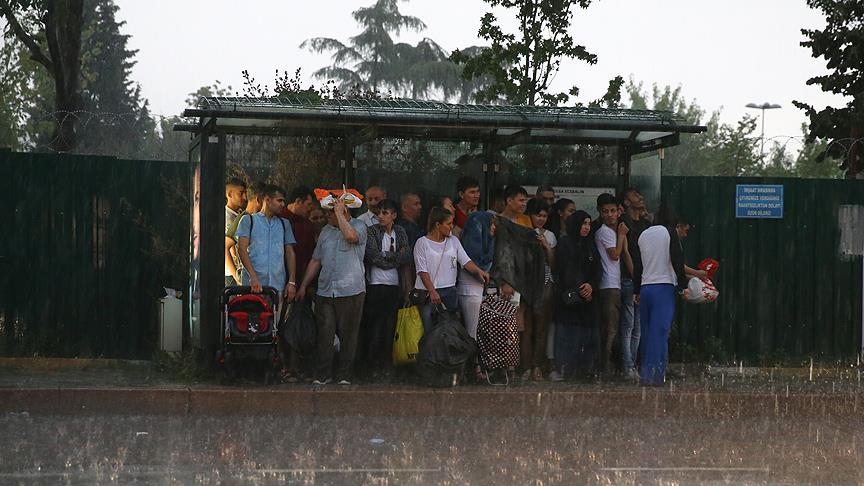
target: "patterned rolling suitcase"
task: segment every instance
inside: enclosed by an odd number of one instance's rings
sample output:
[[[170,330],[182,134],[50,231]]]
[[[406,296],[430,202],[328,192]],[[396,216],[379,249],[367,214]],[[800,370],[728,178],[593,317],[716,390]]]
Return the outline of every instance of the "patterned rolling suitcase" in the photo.
[[[479,350],[481,368],[487,371],[512,368],[517,366],[519,362],[519,338],[516,317],[518,308],[510,302],[503,300],[497,295],[485,295],[481,305],[477,334],[477,342]]]

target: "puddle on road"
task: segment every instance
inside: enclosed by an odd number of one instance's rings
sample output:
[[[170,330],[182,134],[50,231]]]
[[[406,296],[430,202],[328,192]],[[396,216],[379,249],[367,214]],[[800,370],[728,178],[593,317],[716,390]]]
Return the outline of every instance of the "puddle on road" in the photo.
[[[613,484],[730,482],[734,483],[799,482],[857,483],[864,479],[857,444],[862,439],[857,417],[804,419],[756,418],[699,421],[673,418],[377,418],[241,417],[237,418],[181,417],[59,417],[7,414],[0,416],[0,430],[6,445],[0,451],[0,483],[90,484],[138,482],[142,483],[209,484],[230,483],[273,484],[282,482],[320,484],[530,484]]]

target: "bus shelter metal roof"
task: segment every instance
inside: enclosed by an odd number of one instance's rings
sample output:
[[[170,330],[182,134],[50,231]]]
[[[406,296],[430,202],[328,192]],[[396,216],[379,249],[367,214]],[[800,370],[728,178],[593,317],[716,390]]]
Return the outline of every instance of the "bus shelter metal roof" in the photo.
[[[398,138],[437,141],[483,141],[500,148],[521,144],[588,144],[626,146],[630,155],[679,144],[679,133],[702,133],[707,127],[687,123],[684,119],[669,111],[612,109],[603,108],[452,104],[439,102],[402,99],[313,99],[297,95],[265,98],[229,97],[201,97],[195,108],[186,109],[183,116],[199,118],[197,125],[176,125],[174,130],[232,134],[340,137],[348,135],[353,139]]]

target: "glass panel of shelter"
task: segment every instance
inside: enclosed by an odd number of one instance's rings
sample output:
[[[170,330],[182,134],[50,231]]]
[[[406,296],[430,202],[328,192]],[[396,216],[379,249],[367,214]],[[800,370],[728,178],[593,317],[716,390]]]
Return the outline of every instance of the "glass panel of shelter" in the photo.
[[[341,137],[245,135],[228,135],[226,151],[228,174],[244,174],[250,183],[258,180],[273,182],[288,190],[298,185],[339,189],[344,182],[362,192],[371,185],[381,185],[388,191],[388,197],[397,201],[402,193],[409,191],[419,193],[425,209],[440,204],[440,198],[446,195],[456,200],[456,183],[459,177],[470,176],[480,181],[482,193],[481,208],[487,208],[492,194],[500,192],[509,184],[518,184],[534,190],[539,185],[549,184],[556,188],[556,195],[576,200],[579,207],[595,212],[593,202],[598,189],[613,190],[617,185],[617,148],[594,145],[523,144],[486,152],[481,142],[459,141],[455,142],[378,138],[352,146]]]
[[[470,176],[480,181],[482,193],[481,208],[488,208],[491,195],[502,192],[508,184],[518,184],[531,189],[532,196],[537,186],[549,184],[556,188],[556,196],[578,199],[577,206],[589,209],[593,215],[597,189],[614,191],[617,184],[617,148],[611,147],[580,145],[520,145],[484,153],[482,144],[474,142],[438,142],[379,139],[357,147],[354,154],[356,162],[355,187],[361,192],[371,185],[382,185],[387,191],[388,197],[397,201],[400,195],[407,191],[419,193],[425,209],[438,205],[442,196],[451,197],[456,202],[456,183],[459,177]]]

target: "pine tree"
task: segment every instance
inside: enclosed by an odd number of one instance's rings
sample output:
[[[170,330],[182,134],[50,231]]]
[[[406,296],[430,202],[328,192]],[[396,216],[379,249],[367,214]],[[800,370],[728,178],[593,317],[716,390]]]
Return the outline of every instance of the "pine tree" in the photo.
[[[150,116],[147,101],[142,98],[140,86],[131,80],[131,70],[135,63],[134,57],[138,51],[128,49],[129,36],[120,32],[125,23],[116,21],[116,13],[119,9],[112,0],[85,0],[84,20],[85,29],[82,36],[82,91],[84,118],[90,121],[81,128],[80,152],[116,155],[126,157],[135,157],[141,153],[155,127],[155,123]]]

